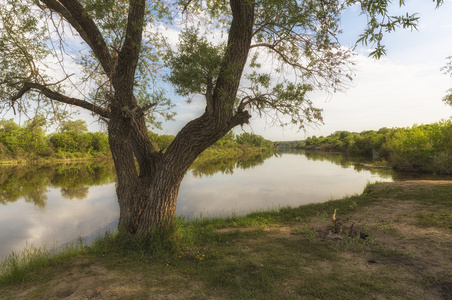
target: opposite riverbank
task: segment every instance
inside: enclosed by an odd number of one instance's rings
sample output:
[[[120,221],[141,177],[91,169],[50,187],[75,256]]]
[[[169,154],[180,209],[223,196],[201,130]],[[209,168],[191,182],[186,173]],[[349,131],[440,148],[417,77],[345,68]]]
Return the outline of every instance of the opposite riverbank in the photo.
[[[391,183],[380,183],[369,185],[362,194],[323,203],[256,213],[245,216],[219,219],[204,219],[187,222],[179,221],[174,240],[167,244],[148,245],[142,241],[130,240],[108,235],[89,247],[76,243],[58,254],[48,255],[44,250],[33,250],[5,259],[0,280],[0,299],[82,299],[86,298],[107,299],[375,299],[452,299],[452,181],[403,181]],[[336,221],[331,220],[336,209]]]
[[[219,146],[214,145],[207,149],[199,155],[194,164],[195,167],[206,163],[213,163],[225,160],[230,160],[245,159],[256,155],[270,153],[274,153],[277,148],[265,147],[258,147],[246,145]],[[52,164],[69,163],[84,162],[106,160],[113,160],[110,153],[100,156],[83,155],[79,153],[78,155],[69,156],[64,158],[58,158],[54,157],[50,158],[41,157],[17,159],[0,157],[0,165],[39,165]]]

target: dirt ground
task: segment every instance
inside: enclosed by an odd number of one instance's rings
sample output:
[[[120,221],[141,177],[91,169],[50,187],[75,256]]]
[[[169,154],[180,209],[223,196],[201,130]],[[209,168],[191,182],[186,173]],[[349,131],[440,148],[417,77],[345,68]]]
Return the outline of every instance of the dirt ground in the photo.
[[[408,280],[397,282],[401,285],[407,284],[407,290],[411,290],[412,297],[400,298],[404,299],[452,299],[452,230],[447,228],[428,227],[424,228],[416,225],[416,216],[420,213],[429,213],[432,207],[422,204],[417,201],[406,200],[398,201],[388,198],[379,203],[359,210],[347,216],[347,221],[343,223],[345,232],[353,223],[355,231],[363,230],[376,241],[376,246],[392,251],[397,255],[365,254],[344,251],[342,254],[344,266],[360,269],[366,272],[377,274],[386,272],[390,269],[401,274],[406,274]],[[398,186],[409,191],[413,186],[423,185],[427,188],[432,185],[452,184],[452,181],[433,181],[423,180],[421,181],[404,181],[378,184],[377,188],[382,189],[389,186],[394,187]],[[324,232],[322,228],[324,224],[317,224],[318,232]],[[335,238],[329,232],[325,239]],[[375,295],[375,299],[386,299]],[[452,211],[448,211],[450,219]],[[416,286],[416,282],[422,283]]]
[[[315,218],[307,225],[309,230],[315,234],[315,239],[329,245],[338,246],[340,258],[338,263],[343,270],[361,270],[363,274],[378,275],[389,273],[399,273],[397,282],[387,284],[396,284],[410,292],[405,296],[395,296],[391,299],[452,299],[452,232],[451,228],[429,227],[420,227],[415,225],[418,213],[427,211],[427,207],[418,201],[405,200],[399,201],[388,198],[369,206],[356,210],[351,215],[342,216],[338,211],[338,217],[342,219],[341,233],[332,233],[331,218]],[[41,299],[44,294],[46,299],[139,299],[143,289],[147,289],[147,299],[211,299],[216,297],[202,295],[203,283],[177,274],[165,274],[168,280],[181,280],[187,283],[184,288],[162,293],[161,281],[130,271],[107,268],[104,264],[92,258],[78,258],[68,267],[62,268],[60,273],[39,285],[28,284],[14,288],[9,294],[9,299]],[[373,247],[384,249],[387,253],[366,251],[360,252],[356,243],[347,244],[350,235],[359,235],[363,239],[373,239]],[[294,232],[299,223],[288,226],[269,227],[265,234],[280,238],[296,239]],[[405,181],[393,183],[381,183],[376,188],[383,189],[388,186],[397,186],[409,190],[412,186],[421,184],[427,186],[442,184],[452,184],[452,182],[426,181]],[[368,299],[388,299],[387,295],[375,293]]]

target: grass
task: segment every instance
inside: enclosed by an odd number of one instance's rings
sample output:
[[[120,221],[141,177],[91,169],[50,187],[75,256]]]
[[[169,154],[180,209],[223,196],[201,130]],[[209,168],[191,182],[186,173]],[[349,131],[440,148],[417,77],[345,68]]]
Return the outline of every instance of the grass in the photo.
[[[13,252],[0,263],[0,285],[16,284],[35,280],[42,275],[41,271],[46,268],[50,269],[58,266],[62,262],[77,256],[85,254],[87,249],[79,238],[77,242],[67,245],[62,249],[52,248],[54,249],[48,249],[45,247],[37,248],[32,246],[20,252]]]
[[[27,295],[31,298],[42,298],[58,286],[58,279],[67,268],[71,274],[81,273],[80,278],[93,277],[98,285],[109,286],[102,274],[115,274],[116,285],[124,286],[123,299],[151,298],[157,295],[183,299],[197,298],[244,299],[328,299],[397,298],[415,298],[419,287],[429,289],[441,296],[451,288],[452,277],[449,273],[442,277],[435,273],[429,274],[424,268],[422,272],[414,268],[422,259],[403,247],[382,243],[381,237],[400,240],[397,220],[387,220],[385,214],[369,220],[370,226],[364,224],[362,230],[369,230],[371,236],[366,239],[355,236],[339,235],[337,241],[328,239],[327,230],[332,212],[335,208],[344,222],[358,221],[352,219],[352,214],[372,212],[376,206],[390,198],[394,201],[415,201],[430,208],[413,215],[419,228],[434,227],[443,230],[450,229],[452,185],[442,186],[402,188],[375,184],[367,186],[363,194],[324,203],[306,205],[296,208],[281,208],[277,210],[257,212],[241,217],[186,220],[178,219],[175,223],[170,240],[165,233],[155,233],[151,239],[138,239],[116,232],[100,237],[90,246],[83,245],[80,241],[61,251],[32,248],[21,253],[13,253],[0,264],[0,298],[15,299],[16,291],[33,287]],[[439,247],[429,249],[431,255],[450,252],[446,239]],[[53,295],[75,293],[73,285],[54,291]],[[91,295],[97,295],[101,290],[93,290]],[[127,294],[126,289],[135,291]]]
[[[452,214],[449,212],[445,211],[441,211],[439,212],[435,212],[425,213],[421,212],[415,215],[418,217],[417,225],[419,226],[426,227],[442,227],[452,229]]]

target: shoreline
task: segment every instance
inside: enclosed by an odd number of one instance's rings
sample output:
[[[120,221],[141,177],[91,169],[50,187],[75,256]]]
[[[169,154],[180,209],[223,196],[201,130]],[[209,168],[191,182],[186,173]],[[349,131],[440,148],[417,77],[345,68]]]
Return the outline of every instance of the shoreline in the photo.
[[[0,160],[0,165],[38,165],[49,164],[49,165],[57,163],[83,162],[84,161],[95,161],[112,160],[112,157],[94,157],[78,158],[56,159],[48,159],[26,160]]]

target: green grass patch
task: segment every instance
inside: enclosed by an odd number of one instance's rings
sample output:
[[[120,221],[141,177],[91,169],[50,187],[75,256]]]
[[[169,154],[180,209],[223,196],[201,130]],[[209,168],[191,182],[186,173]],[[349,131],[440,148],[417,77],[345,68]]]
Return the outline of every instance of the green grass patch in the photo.
[[[70,259],[76,256],[85,255],[87,249],[79,239],[76,243],[68,244],[62,248],[58,248],[48,249],[44,247],[38,248],[32,246],[20,252],[12,252],[10,255],[0,262],[0,286],[4,285],[22,283],[36,280],[38,278],[43,279],[43,270],[57,266],[61,263]]]
[[[416,225],[420,226],[421,227],[439,227],[452,229],[452,215],[451,213],[446,211],[441,211],[443,212],[432,212],[426,213],[422,212],[415,214],[418,219]]]
[[[381,188],[377,185],[370,185],[365,189],[364,193],[377,198],[389,198],[399,200],[413,200],[430,205],[439,205],[452,210],[452,184],[447,185],[413,185],[408,188],[405,188],[401,186],[391,186],[391,185]]]

